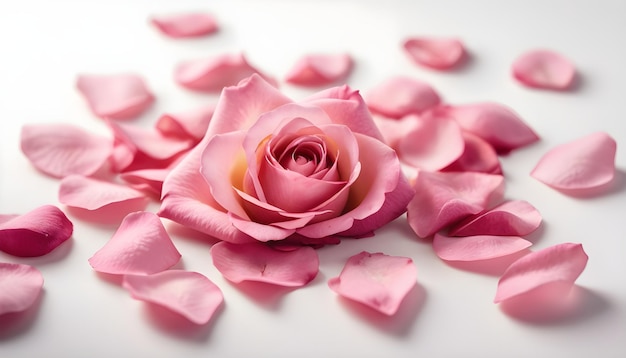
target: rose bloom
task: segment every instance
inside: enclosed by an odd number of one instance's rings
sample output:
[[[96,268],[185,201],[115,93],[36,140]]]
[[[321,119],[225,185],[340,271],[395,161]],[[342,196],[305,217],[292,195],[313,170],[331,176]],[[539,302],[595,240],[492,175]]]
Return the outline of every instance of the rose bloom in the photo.
[[[282,241],[288,243],[317,245],[334,242],[340,237],[363,237],[404,213],[414,193],[402,172],[395,152],[385,144],[361,96],[346,85],[322,91],[297,104],[255,74],[236,86],[224,88],[205,137],[169,175],[163,185],[162,204],[159,215],[219,239],[233,243]]]

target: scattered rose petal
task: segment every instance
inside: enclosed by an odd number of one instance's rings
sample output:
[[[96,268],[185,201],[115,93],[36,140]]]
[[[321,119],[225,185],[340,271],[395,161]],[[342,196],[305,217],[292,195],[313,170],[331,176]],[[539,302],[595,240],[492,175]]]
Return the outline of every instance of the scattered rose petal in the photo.
[[[88,176],[92,174],[102,167],[112,153],[113,147],[111,139],[92,134],[72,125],[62,124],[23,125],[21,132],[21,147],[22,151],[34,166],[39,170],[54,177],[60,178],[72,174],[76,174]]]
[[[433,248],[438,257],[447,261],[469,261],[486,260],[506,256],[518,252],[531,246],[532,243],[518,236],[505,236],[483,235],[460,237],[452,237],[439,234],[435,234],[433,241]]]
[[[159,217],[149,212],[135,212],[127,215],[111,239],[89,259],[89,264],[98,272],[113,274],[132,275],[143,275],[152,274],[163,271],[173,266],[179,261],[181,256],[172,242]]]
[[[8,220],[4,220],[0,221],[0,250],[12,255],[22,257],[32,257],[45,255],[53,250],[71,237],[73,230],[73,224],[60,209],[55,206],[49,205],[44,205],[22,215],[11,215]]]
[[[20,312],[25,310],[32,306],[41,293],[44,281],[41,273],[35,268],[29,265],[12,263],[0,263],[0,315],[12,312]]]
[[[304,86],[321,86],[343,81],[349,74],[353,66],[353,61],[350,55],[346,54],[313,54],[304,56],[297,61],[295,65],[291,69],[286,76],[286,82],[297,85]]]
[[[83,74],[78,76],[77,87],[86,99],[93,113],[102,118],[117,119],[131,119],[138,116],[152,104],[154,97],[141,77],[133,74],[122,74],[100,75]]]
[[[142,201],[147,203],[147,199],[143,193],[123,185],[103,181],[76,175],[72,175],[62,179],[59,190],[59,201],[63,204],[74,207],[90,210],[96,210],[111,204],[120,203],[126,203],[131,204],[131,202]]]
[[[126,172],[121,174],[120,178],[130,184],[134,189],[146,191],[150,192],[160,197],[163,182],[171,170],[167,168],[165,169],[146,169]]]
[[[463,43],[457,39],[451,38],[413,37],[406,40],[403,45],[405,51],[415,63],[424,66],[435,69],[442,70],[450,69],[461,62],[465,55],[465,51]]]
[[[215,33],[218,29],[218,25],[213,15],[206,13],[194,13],[185,13],[153,16],[151,19],[151,23],[157,27],[163,34],[175,38],[197,37]]]
[[[395,119],[374,115],[373,118],[383,137],[385,143],[397,151],[399,142],[410,132],[415,129],[416,125],[415,116],[411,115],[406,116],[400,119]]]
[[[498,282],[498,286],[494,302],[498,303],[545,285],[555,283],[559,283],[573,285],[575,281],[583,271],[586,265],[588,258],[581,244],[573,243],[564,243],[549,247],[539,251],[531,253],[519,259],[509,266]]]
[[[555,52],[548,50],[535,50],[524,53],[513,62],[512,69],[513,76],[521,83],[529,87],[558,90],[565,90],[571,87],[574,82],[576,71],[575,66],[565,57]]]
[[[514,200],[505,202],[492,209],[477,215],[468,218],[460,222],[449,230],[449,234],[453,236],[493,235],[506,236],[523,236],[529,234],[538,228],[542,220],[541,214],[528,202],[521,200]]]
[[[391,118],[399,119],[410,114],[419,114],[440,104],[440,97],[430,85],[424,82],[405,76],[395,76],[379,84],[370,90],[366,97],[366,102],[370,110],[375,113]]]
[[[211,281],[201,273],[179,270],[169,270],[147,276],[139,275],[125,275],[122,285],[128,290],[133,298],[162,306],[183,316],[192,322],[199,325],[206,324],[223,302],[223,295],[220,289]]]
[[[234,244],[223,241],[212,246],[211,254],[215,267],[230,281],[237,283],[245,281],[255,281],[290,287],[297,287],[305,285],[315,278],[319,269],[319,261],[316,251],[309,247],[300,247],[290,251],[276,250],[260,243],[240,244]]]
[[[465,171],[480,172],[494,174],[500,174],[502,173],[499,159],[495,150],[491,145],[479,137],[467,131],[463,131],[462,136],[464,140],[464,150],[460,157],[450,165],[442,169],[442,171],[462,172]]]
[[[552,149],[541,158],[531,173],[532,177],[556,189],[573,190],[590,189],[599,187],[612,181],[615,174],[615,158],[617,145],[614,139],[605,132],[596,132],[586,136],[558,146]]]
[[[215,108],[215,104],[210,104],[212,105],[205,106],[188,111],[172,114],[165,114],[160,117],[157,122],[156,127],[163,135],[180,138],[190,138],[197,142],[203,138],[207,130]]]
[[[342,296],[364,304],[382,313],[390,316],[396,313],[404,298],[417,283],[417,271],[411,258],[396,256],[391,256],[380,253],[369,253],[364,251],[349,258],[339,276],[329,280],[328,284],[331,289]]]

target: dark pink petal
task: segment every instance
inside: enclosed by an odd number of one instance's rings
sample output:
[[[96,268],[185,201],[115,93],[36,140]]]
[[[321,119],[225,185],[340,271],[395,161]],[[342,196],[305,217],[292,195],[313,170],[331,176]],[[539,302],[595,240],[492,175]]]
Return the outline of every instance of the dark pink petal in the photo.
[[[163,182],[171,170],[172,169],[167,168],[165,169],[147,169],[125,172],[120,175],[121,179],[129,183],[134,189],[146,191],[153,193],[160,197]]]
[[[542,157],[531,173],[534,178],[556,189],[572,190],[591,189],[607,184],[613,180],[615,172],[616,141],[605,132],[597,132],[558,146],[552,149]]]
[[[22,151],[34,166],[39,170],[49,175],[59,178],[72,174],[90,175],[101,168],[113,151],[113,141],[108,138],[95,135],[74,126],[65,124],[40,124],[36,125],[26,125],[21,128],[21,147]]]
[[[462,172],[465,171],[480,172],[494,174],[502,174],[499,158],[494,148],[484,140],[477,136],[467,131],[463,131],[462,135],[465,143],[462,155],[450,165],[442,169],[442,171]]]
[[[445,173],[420,171],[414,183],[415,195],[407,207],[407,218],[410,225],[419,237],[428,237],[443,228],[468,216],[482,211],[493,201],[500,199],[503,193],[504,181],[502,176],[481,173],[467,172],[453,172]]]
[[[505,236],[483,235],[460,237],[452,237],[439,234],[435,234],[433,241],[433,248],[438,257],[447,261],[469,261],[486,260],[509,255],[520,251],[529,247],[532,243],[518,236]]]
[[[205,13],[194,12],[192,13],[185,13],[166,15],[153,16],[151,19],[151,23],[157,27],[163,34],[175,38],[197,37],[215,33],[218,29],[218,25],[213,15]]]
[[[528,202],[521,200],[514,200],[505,202],[489,210],[478,215],[467,218],[450,229],[449,234],[455,236],[489,235],[510,236],[523,236],[529,234],[538,228],[542,220],[541,214]]]
[[[461,62],[465,55],[465,50],[462,42],[457,39],[451,38],[417,37],[413,37],[406,40],[403,45],[405,51],[414,62],[420,65],[435,69],[442,70],[448,69],[453,67]]]
[[[196,141],[200,141],[205,135],[212,117],[215,110],[215,105],[211,104],[185,112],[170,114],[165,114],[160,117],[157,122],[156,127],[163,135],[172,137],[185,138],[190,138]]]
[[[76,175],[72,175],[64,178],[61,182],[59,190],[59,201],[63,204],[74,207],[90,210],[96,210],[111,204],[120,203],[148,202],[146,196],[141,192],[123,185],[103,181]]]
[[[535,50],[524,53],[513,62],[512,69],[513,76],[521,83],[529,87],[559,90],[565,90],[571,87],[574,82],[576,74],[575,66],[565,57],[555,52],[548,50]]]
[[[0,222],[0,250],[15,256],[26,257],[42,256],[50,252],[71,237],[73,230],[73,224],[60,209],[55,206],[49,205],[44,205],[22,215],[17,215],[6,221]]]
[[[410,77],[402,76],[397,76],[388,79],[374,87],[367,93],[366,100],[368,107],[372,112],[391,118],[399,119],[410,114],[419,114],[430,108],[437,106],[440,102],[440,97],[430,85],[426,83]]]
[[[154,97],[141,77],[133,74],[92,75],[84,74],[78,77],[77,83],[77,87],[86,99],[93,113],[102,118],[117,119],[131,119],[138,116],[152,104]]]
[[[146,275],[164,271],[177,263],[181,256],[172,242],[159,217],[149,212],[135,212],[127,215],[111,239],[89,259],[89,263],[96,271],[110,274],[135,275]]]
[[[581,244],[573,243],[563,243],[534,252],[522,257],[509,266],[498,282],[498,286],[494,302],[498,303],[545,285],[557,283],[572,285],[585,268],[588,258]]]
[[[390,316],[396,313],[404,298],[417,283],[417,272],[412,260],[406,257],[391,256],[380,253],[369,253],[364,251],[349,258],[339,276],[329,280],[328,284],[331,289],[342,296],[364,304],[382,313]]]
[[[223,295],[220,289],[211,281],[201,273],[179,270],[169,270],[147,276],[139,275],[125,275],[122,285],[128,290],[133,298],[162,306],[185,317],[194,323],[201,325],[207,323],[223,302]]]
[[[331,84],[336,82],[343,81],[349,74],[353,66],[353,61],[350,55],[346,54],[312,54],[301,57],[290,70],[286,76],[286,82],[297,85],[304,86],[319,86]]]
[[[211,255],[215,266],[227,280],[237,283],[245,281],[255,281],[290,287],[297,287],[305,285],[315,278],[319,269],[319,260],[316,251],[309,247],[300,247],[291,251],[277,250],[259,243],[239,244],[234,244],[227,242],[220,242],[211,247]]]
[[[0,263],[0,316],[7,313],[24,311],[30,307],[40,295],[44,282],[42,274],[35,268],[29,265],[12,263]]]

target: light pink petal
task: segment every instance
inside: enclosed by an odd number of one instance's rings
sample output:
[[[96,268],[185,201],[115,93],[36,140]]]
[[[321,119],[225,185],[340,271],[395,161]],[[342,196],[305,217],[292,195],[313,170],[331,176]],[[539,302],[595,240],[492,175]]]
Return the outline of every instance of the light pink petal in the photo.
[[[487,211],[475,216],[468,217],[450,229],[449,234],[455,236],[489,235],[510,236],[523,236],[529,234],[538,228],[542,220],[541,214],[528,202],[521,200],[514,200],[505,202]]]
[[[615,173],[616,142],[611,136],[603,132],[597,132],[558,146],[552,149],[543,156],[531,173],[532,177],[556,189],[577,190],[596,188],[612,181]]]
[[[457,39],[451,38],[419,37],[413,37],[406,40],[403,45],[404,49],[410,58],[416,63],[420,65],[435,69],[442,70],[450,69],[460,63],[463,59],[465,55],[465,51],[463,43]]]
[[[73,224],[60,209],[55,206],[49,205],[44,205],[33,210],[25,214],[14,216],[9,220],[0,223],[0,250],[15,256],[26,257],[41,256],[50,252],[71,237],[73,230]]]
[[[14,312],[20,312],[26,310],[34,303],[41,293],[44,281],[42,274],[34,267],[25,264],[7,263],[0,263],[0,316],[7,313]]]
[[[585,268],[588,258],[581,244],[573,243],[563,243],[534,252],[522,257],[509,266],[498,282],[498,286],[494,302],[498,303],[545,285],[557,283],[572,285]]]
[[[433,241],[433,248],[438,257],[447,261],[469,261],[486,260],[509,255],[520,251],[530,247],[532,243],[518,236],[505,236],[483,235],[460,237],[452,237],[439,234],[435,234]]]
[[[110,274],[133,275],[146,275],[164,271],[177,263],[181,256],[175,247],[165,229],[159,217],[149,212],[135,212],[127,215],[122,222],[120,226],[109,241],[89,259],[89,263],[96,271]]]
[[[123,185],[103,181],[76,175],[72,175],[64,178],[61,182],[59,190],[59,201],[63,204],[74,207],[90,210],[96,210],[111,204],[119,203],[144,202],[147,204],[147,199],[143,193]]]
[[[413,130],[417,124],[414,116],[407,116],[400,119],[395,119],[383,117],[379,115],[374,115],[373,118],[375,123],[382,134],[385,143],[391,147],[397,150],[399,142],[405,135]]]
[[[185,317],[192,322],[199,325],[206,324],[223,302],[223,295],[220,289],[211,281],[201,273],[179,270],[169,270],[147,276],[139,275],[125,275],[122,286],[130,292],[133,298],[162,306]]]
[[[316,251],[310,247],[301,247],[288,251],[275,249],[259,243],[241,244],[234,244],[226,242],[220,242],[211,247],[211,255],[215,266],[227,280],[237,283],[245,281],[255,281],[290,287],[299,287],[305,285],[315,278],[319,269],[319,260]]]
[[[150,21],[154,25],[164,34],[171,37],[176,38],[198,37],[214,33],[219,29],[215,18],[211,14],[196,12],[192,12],[190,13],[184,13],[153,16]]]
[[[350,55],[346,54],[313,54],[304,56],[298,60],[286,75],[286,82],[302,86],[319,86],[331,84],[336,82],[343,81],[349,74],[353,66],[353,61]]]
[[[501,174],[502,172],[499,159],[496,151],[489,143],[477,136],[464,130],[462,134],[465,144],[463,154],[455,161],[453,163],[442,169],[442,171],[462,172],[465,171],[480,172],[494,174]]]
[[[120,178],[130,184],[132,188],[153,193],[160,197],[163,183],[167,175],[170,173],[171,169],[167,168],[165,169],[146,169],[126,172],[121,174]]]
[[[440,97],[430,85],[426,83],[410,77],[402,76],[397,76],[390,78],[371,89],[365,97],[368,108],[373,112],[391,118],[399,119],[410,114],[419,114],[440,104]]]
[[[414,183],[415,195],[407,207],[407,218],[411,227],[420,238],[429,237],[441,229],[468,216],[483,211],[491,201],[500,200],[503,194],[504,181],[502,175],[495,175],[471,172],[448,172],[450,173],[420,171]]]
[[[215,105],[211,104],[198,108],[180,113],[170,114],[165,114],[160,117],[157,122],[156,127],[163,135],[172,137],[185,138],[190,138],[196,141],[200,141],[205,135],[212,117],[215,110]]]
[[[92,134],[72,125],[62,124],[23,125],[21,132],[21,150],[37,169],[49,175],[59,178],[72,174],[91,175],[104,165],[113,150],[113,141],[108,138]]]
[[[137,117],[149,107],[154,100],[154,97],[144,81],[140,76],[133,74],[122,74],[100,75],[83,74],[77,77],[77,87],[86,99],[93,113],[102,118],[117,119],[131,119]]]
[[[512,74],[519,82],[529,87],[558,90],[565,90],[569,88],[573,85],[576,74],[575,66],[565,57],[555,52],[548,50],[534,50],[525,53],[518,57],[512,64]]]
[[[369,253],[364,251],[349,258],[339,276],[329,280],[328,284],[331,289],[340,295],[347,298],[364,304],[382,313],[390,316],[396,313],[404,298],[417,283],[417,272],[412,259],[405,257],[391,256],[380,253]]]

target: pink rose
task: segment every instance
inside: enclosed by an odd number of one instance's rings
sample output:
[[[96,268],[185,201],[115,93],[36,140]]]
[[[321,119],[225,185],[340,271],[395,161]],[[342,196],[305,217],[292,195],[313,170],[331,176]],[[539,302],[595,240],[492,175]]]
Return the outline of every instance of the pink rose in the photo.
[[[205,137],[172,172],[164,182],[162,206],[159,215],[222,240],[236,243],[283,240],[307,244],[331,243],[337,236],[356,237],[367,235],[405,212],[413,192],[402,173],[396,153],[384,143],[360,94],[346,86],[325,90],[299,103],[293,102],[258,76],[254,75],[235,86],[224,89]]]

